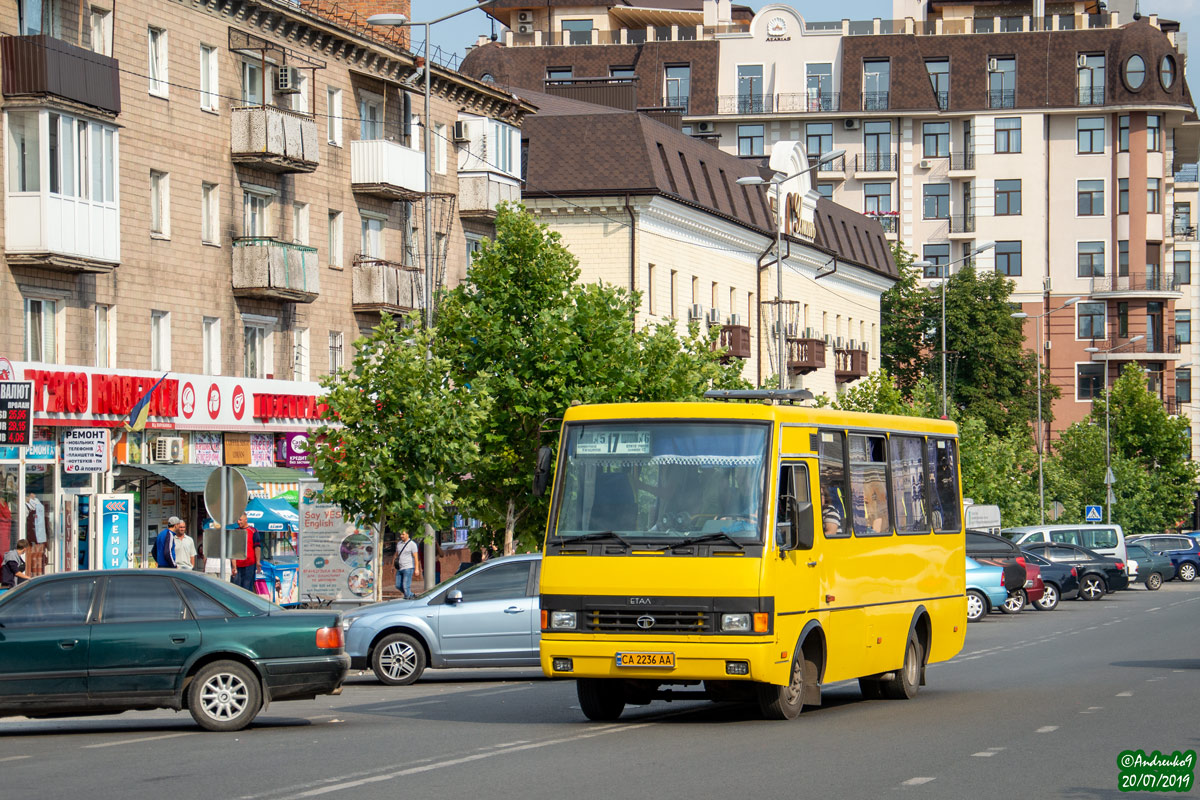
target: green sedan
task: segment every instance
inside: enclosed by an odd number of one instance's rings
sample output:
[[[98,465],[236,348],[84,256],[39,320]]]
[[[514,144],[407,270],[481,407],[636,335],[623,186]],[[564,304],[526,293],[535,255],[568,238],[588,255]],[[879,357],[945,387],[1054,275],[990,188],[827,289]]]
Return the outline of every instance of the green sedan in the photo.
[[[187,709],[199,725],[211,731],[235,731],[246,727],[269,702],[339,693],[349,667],[339,613],[331,611],[288,611],[233,585],[196,572],[163,569],[71,572],[37,578],[0,595],[0,716],[52,717],[115,713],[158,708]]]
[[[1130,583],[1141,582],[1150,590],[1156,590],[1160,588],[1163,582],[1174,577],[1175,567],[1170,558],[1152,551],[1144,545],[1138,544],[1131,540],[1127,542],[1127,563]]]

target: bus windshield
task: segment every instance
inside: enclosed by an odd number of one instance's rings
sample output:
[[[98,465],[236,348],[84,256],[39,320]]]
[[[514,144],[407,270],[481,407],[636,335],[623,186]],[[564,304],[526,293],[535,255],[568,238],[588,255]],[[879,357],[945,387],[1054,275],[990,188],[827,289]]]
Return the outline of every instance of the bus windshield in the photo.
[[[701,539],[740,548],[744,543],[761,542],[769,425],[760,423],[628,421],[568,425],[563,473],[555,482],[561,487],[556,525],[551,528],[560,544],[583,540],[598,541],[601,537],[630,546],[659,542],[668,547]]]

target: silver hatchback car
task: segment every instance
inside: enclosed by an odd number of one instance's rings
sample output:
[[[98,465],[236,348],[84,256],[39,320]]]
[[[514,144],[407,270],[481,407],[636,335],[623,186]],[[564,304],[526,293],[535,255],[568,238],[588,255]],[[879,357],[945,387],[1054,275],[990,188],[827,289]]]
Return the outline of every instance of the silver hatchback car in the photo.
[[[375,603],[345,614],[342,622],[352,668],[371,669],[384,684],[405,685],[416,681],[426,668],[539,666],[540,622],[539,585],[541,554],[526,554],[488,560],[450,578],[414,599]]]

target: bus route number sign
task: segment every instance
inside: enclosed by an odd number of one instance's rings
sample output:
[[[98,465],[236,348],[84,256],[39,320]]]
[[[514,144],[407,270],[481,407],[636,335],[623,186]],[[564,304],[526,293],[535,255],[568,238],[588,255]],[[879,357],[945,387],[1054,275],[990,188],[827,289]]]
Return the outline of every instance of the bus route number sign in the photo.
[[[0,445],[26,447],[30,445],[32,440],[33,383],[28,381],[0,381]]]
[[[581,433],[576,449],[576,455],[646,455],[650,453],[650,431],[585,431]]]

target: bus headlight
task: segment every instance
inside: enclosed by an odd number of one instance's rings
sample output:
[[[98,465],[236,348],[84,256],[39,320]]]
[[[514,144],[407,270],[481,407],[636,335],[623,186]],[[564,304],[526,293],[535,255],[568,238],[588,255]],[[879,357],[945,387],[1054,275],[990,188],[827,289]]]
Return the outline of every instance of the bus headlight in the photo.
[[[723,614],[721,618],[721,627],[722,631],[735,632],[748,632],[750,628],[751,615],[747,613],[735,613],[731,614]]]
[[[550,630],[574,630],[576,627],[576,612],[572,611],[552,611],[550,619]]]

